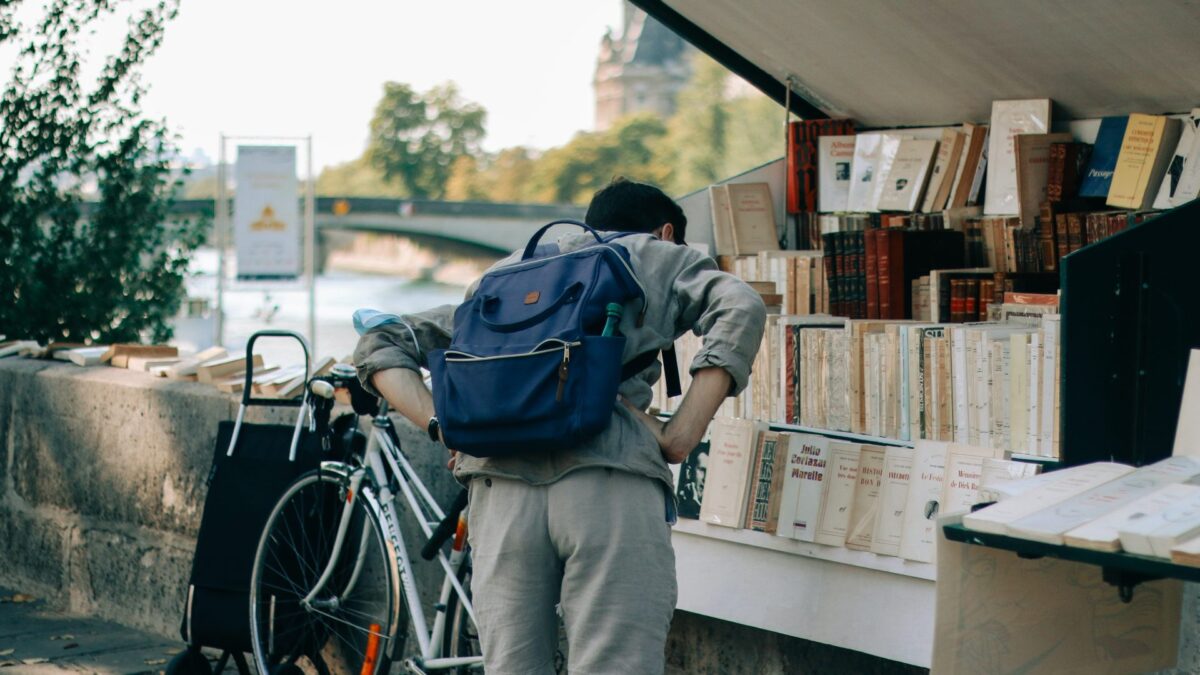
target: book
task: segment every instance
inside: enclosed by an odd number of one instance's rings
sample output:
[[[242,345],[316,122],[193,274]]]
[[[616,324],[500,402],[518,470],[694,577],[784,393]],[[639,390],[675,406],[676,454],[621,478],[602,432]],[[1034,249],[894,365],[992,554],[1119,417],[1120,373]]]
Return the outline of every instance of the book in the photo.
[[[1170,552],[1170,558],[1173,563],[1183,565],[1194,567],[1200,567],[1200,537],[1190,539],[1179,545],[1172,548]]]
[[[827,467],[829,459],[829,438],[805,434],[787,434],[786,462],[783,466],[783,486],[781,492],[781,505],[779,513],[779,525],[775,534],[803,541],[815,541],[826,482]]]
[[[1116,552],[1122,549],[1120,531],[1128,523],[1135,523],[1168,508],[1187,496],[1198,482],[1194,477],[1186,481],[1171,483],[1160,487],[1127,504],[1113,510],[1087,523],[1066,532],[1063,537],[1064,543],[1069,546],[1102,551]]]
[[[1078,194],[1080,183],[1089,163],[1092,149],[1090,144],[1075,142],[1051,143],[1049,154],[1049,162],[1047,182],[1047,201],[1055,203],[1074,197]]]
[[[945,210],[951,191],[953,180],[963,148],[964,135],[961,131],[954,129],[944,129],[938,147],[938,151],[931,172],[925,196],[922,202],[921,210],[925,212],[935,212]]]
[[[982,175],[986,168],[985,148],[988,135],[988,126],[967,123],[963,125],[964,145],[953,183],[954,187],[949,204],[952,209],[976,205],[978,185],[977,177]]]
[[[984,211],[985,215],[1020,215],[1021,204],[1018,198],[1018,189],[1015,139],[1022,134],[1044,134],[1050,129],[1051,101],[1047,99],[1029,99],[1025,100],[996,100],[992,105]]]
[[[1175,187],[1169,204],[1173,207],[1179,206],[1196,198],[1200,193],[1200,108],[1194,108],[1185,123],[1192,131],[1192,143],[1188,150],[1181,172],[1178,183]]]
[[[942,515],[968,512],[975,504],[982,474],[983,459],[996,456],[1000,453],[992,449],[958,443],[953,443],[947,447],[942,497],[940,503]]]
[[[871,210],[872,198],[877,175],[879,159],[882,148],[883,134],[878,133],[856,134],[854,155],[851,164],[851,181],[848,189],[846,210],[858,212]]]
[[[941,503],[945,474],[948,443],[924,440],[919,440],[914,445],[910,484],[905,500],[901,539],[898,553],[900,557],[921,562],[932,562],[938,534],[937,519],[941,512]]]
[[[779,250],[778,233],[776,226],[774,206],[768,184],[763,182],[753,183],[733,183],[726,186],[729,198],[732,232],[732,240],[735,255],[744,255],[755,254],[761,251]]]
[[[71,349],[64,352],[68,361],[80,366],[89,366],[101,364],[104,355],[108,350],[107,346],[99,346],[97,347],[86,347]]]
[[[244,355],[233,355],[207,362],[196,367],[196,375],[199,382],[206,383],[212,383],[229,378],[238,373],[244,373],[246,365],[246,359]],[[252,364],[255,369],[260,368],[264,362],[261,354],[254,354]]]
[[[1180,134],[1173,153],[1159,186],[1152,205],[1153,209],[1168,209],[1174,206],[1175,193],[1180,183],[1187,158],[1192,149],[1196,135],[1193,120],[1190,118],[1183,121],[1180,128]]]
[[[907,291],[914,280],[937,269],[959,268],[963,266],[964,238],[962,233],[951,230],[927,231],[889,229],[876,231],[876,240],[879,310],[880,318],[902,320],[913,316],[911,296]]]
[[[1186,457],[1171,457],[1136,470],[1009,524],[1006,529],[1010,536],[1053,544],[1063,544],[1065,533],[1083,526],[1166,485],[1183,482],[1200,474],[1200,460]]]
[[[787,437],[777,432],[763,431],[759,436],[755,455],[751,468],[751,493],[747,501],[746,529],[774,534],[777,528],[780,505],[780,492],[786,468],[783,458],[787,457],[786,445],[788,441]]]
[[[697,446],[681,464],[676,490],[677,515],[682,518],[699,519],[707,468],[710,445],[708,439],[700,442]]]
[[[1148,209],[1153,203],[1157,189],[1170,163],[1181,133],[1182,121],[1159,115],[1135,114],[1130,114],[1114,170],[1106,202],[1110,206],[1133,209]]]
[[[1121,548],[1133,554],[1171,558],[1171,549],[1200,533],[1200,485],[1177,483],[1158,490],[1157,495],[1169,506],[1155,510],[1147,509],[1143,512],[1134,514],[1116,527],[1121,539]]]
[[[722,256],[735,254],[736,248],[733,238],[733,228],[728,189],[726,185],[711,185],[708,190],[713,223],[714,245],[716,254]]]
[[[817,210],[823,212],[836,212],[847,211],[852,163],[854,158],[855,136],[846,135],[822,136],[819,139],[819,189],[817,203]]]
[[[152,368],[171,366],[180,362],[180,359],[175,357],[127,357],[126,368],[138,372],[150,372]]]
[[[834,546],[844,546],[847,537],[858,479],[858,471],[862,446],[852,443],[830,441],[828,446],[829,456],[826,474],[826,487],[822,496],[819,523],[814,542]]]
[[[795,120],[788,123],[788,140],[786,162],[786,209],[788,214],[803,214],[817,211],[820,179],[825,169],[824,155],[820,151],[819,140],[826,136],[842,136],[855,134],[853,121],[848,119],[817,119],[813,120]]]
[[[734,528],[742,528],[745,521],[746,504],[751,474],[751,461],[756,448],[758,435],[765,429],[765,425],[751,420],[719,417],[713,421],[710,444],[709,463],[699,519],[711,524]]]
[[[878,500],[878,514],[870,542],[870,550],[876,554],[898,556],[904,531],[905,513],[914,464],[915,449],[903,447],[891,447],[885,451],[882,479]]]
[[[130,357],[149,357],[172,358],[178,356],[178,350],[175,346],[161,345],[115,344],[110,346],[101,358],[101,362],[106,362],[115,367],[126,368]]]
[[[937,140],[904,139],[899,142],[897,150],[881,186],[881,195],[878,201],[877,208],[882,211],[916,211],[923,198],[938,145]]]
[[[1048,180],[1050,157],[1050,148],[1053,143],[1071,141],[1072,137],[1070,133],[1024,133],[1014,138],[1015,150],[1015,162],[1016,192],[1018,211],[1022,228],[1029,230],[1035,229],[1042,204],[1048,200]]]
[[[1102,119],[1086,170],[1081,181],[1078,196],[1083,197],[1107,198],[1114,171],[1120,151],[1129,117],[1125,116],[1110,116]]]
[[[963,525],[970,529],[998,534],[1010,534],[1010,527],[1017,521],[1041,510],[1058,504],[1068,499],[1133,471],[1133,467],[1113,462],[1098,462],[1090,464],[1062,469],[1056,472],[1056,479],[1014,498],[997,503],[964,516]]]
[[[211,361],[222,359],[229,355],[225,347],[213,346],[181,360],[164,371],[165,376],[172,379],[182,379],[196,376],[198,367]]]
[[[886,448],[878,446],[863,444],[861,448],[850,518],[847,533],[845,547],[857,550],[870,550],[871,538],[878,515],[878,500],[882,479]]]

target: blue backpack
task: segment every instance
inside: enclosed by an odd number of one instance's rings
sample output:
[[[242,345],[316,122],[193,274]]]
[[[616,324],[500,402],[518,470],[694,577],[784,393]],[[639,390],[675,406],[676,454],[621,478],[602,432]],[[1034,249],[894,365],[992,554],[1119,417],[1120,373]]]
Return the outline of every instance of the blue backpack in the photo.
[[[447,447],[478,457],[510,455],[533,450],[569,447],[605,429],[610,422],[620,383],[657,359],[657,351],[639,355],[623,367],[625,336],[601,336],[607,304],[617,303],[629,308],[636,301],[639,325],[646,308],[645,293],[631,265],[628,250],[613,241],[628,232],[603,237],[585,224],[571,220],[559,220],[542,227],[532,236],[519,261],[494,269],[481,278],[474,296],[456,309],[450,348],[430,352],[428,360],[436,412]],[[556,224],[575,224],[593,235],[596,243],[563,254],[554,244],[537,246],[542,235]],[[669,386],[678,391],[673,352],[667,365]]]

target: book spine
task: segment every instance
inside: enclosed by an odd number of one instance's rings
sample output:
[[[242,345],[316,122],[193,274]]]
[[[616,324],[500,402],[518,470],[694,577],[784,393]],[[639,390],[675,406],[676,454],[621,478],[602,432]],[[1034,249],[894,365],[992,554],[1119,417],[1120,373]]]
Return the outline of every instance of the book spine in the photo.
[[[861,319],[866,317],[866,276],[865,231],[859,230],[851,234],[855,265],[852,279],[853,283],[855,301],[854,316]]]
[[[1042,269],[1046,271],[1056,271],[1058,255],[1057,250],[1057,243],[1055,239],[1055,219],[1053,202],[1047,201],[1041,204],[1038,226],[1038,246],[1039,262]]]
[[[1056,251],[1058,260],[1070,253],[1069,227],[1066,213],[1056,213],[1054,219],[1056,246]]]
[[[1051,143],[1049,150],[1049,158],[1047,182],[1047,200],[1052,203],[1061,201],[1063,197],[1063,185],[1065,164],[1068,144],[1064,143]]]
[[[981,320],[986,320],[988,307],[992,304],[994,298],[995,280],[979,280],[979,287],[978,313]]]
[[[954,323],[960,323],[964,322],[966,315],[966,301],[967,285],[965,279],[952,279],[950,282],[951,291],[950,304],[950,321]]]
[[[865,232],[866,266],[866,318],[877,319],[881,316],[880,298],[879,251],[878,242],[884,234],[884,230],[869,230]]]
[[[891,257],[890,252],[891,240],[900,234],[887,230],[878,230],[876,250],[878,257],[877,269],[878,273],[877,285],[878,289],[879,314],[877,318],[891,319],[892,305],[892,287]]]
[[[966,286],[964,308],[963,312],[965,321],[970,322],[979,320],[978,308],[979,286],[979,279],[968,279],[964,281]]]
[[[1080,249],[1084,244],[1084,231],[1083,214],[1077,213],[1067,213],[1068,252],[1073,252]]]
[[[787,132],[786,165],[786,205],[788,214],[798,214],[803,212],[801,205],[798,164],[799,158],[799,133],[804,121],[791,121],[788,126]]]
[[[837,283],[837,261],[835,233],[827,233],[822,235],[823,251],[823,262],[824,276],[829,293],[829,312],[834,315],[840,315],[840,301]]]
[[[1072,143],[1067,145],[1065,152],[1063,177],[1062,181],[1063,197],[1065,199],[1077,196],[1085,171],[1090,159],[1093,147],[1092,145],[1083,143]]]

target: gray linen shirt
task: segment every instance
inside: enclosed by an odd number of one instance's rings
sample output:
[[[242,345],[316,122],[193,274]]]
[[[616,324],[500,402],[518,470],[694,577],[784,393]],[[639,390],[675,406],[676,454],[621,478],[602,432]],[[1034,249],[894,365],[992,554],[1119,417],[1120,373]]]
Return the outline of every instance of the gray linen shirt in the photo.
[[[637,311],[631,307],[619,327],[627,339],[624,355],[625,363],[641,353],[669,347],[675,339],[690,330],[703,337],[702,347],[690,365],[690,372],[718,366],[731,374],[733,396],[747,385],[752,363],[761,342],[766,313],[761,297],[740,279],[717,270],[714,260],[691,248],[662,241],[649,234],[621,237],[618,243],[630,252],[632,265],[647,293],[647,306],[643,325],[637,325]],[[574,470],[587,467],[609,467],[657,479],[671,487],[673,478],[651,432],[623,406],[615,403],[612,422],[606,430],[576,446],[498,458],[478,458],[460,455],[454,473],[462,483],[477,475],[518,479],[536,485],[551,483]],[[361,380],[367,390],[376,393],[370,382],[376,372],[391,368],[419,369],[427,366],[427,353],[449,347],[455,305],[446,305],[402,317],[408,325],[388,324],[370,330],[360,338],[353,357]],[[621,384],[620,394],[643,411],[649,406],[661,368],[657,362]],[[561,251],[575,250],[595,241],[589,234],[570,234],[557,240]],[[520,250],[492,266],[498,267],[520,259]]]

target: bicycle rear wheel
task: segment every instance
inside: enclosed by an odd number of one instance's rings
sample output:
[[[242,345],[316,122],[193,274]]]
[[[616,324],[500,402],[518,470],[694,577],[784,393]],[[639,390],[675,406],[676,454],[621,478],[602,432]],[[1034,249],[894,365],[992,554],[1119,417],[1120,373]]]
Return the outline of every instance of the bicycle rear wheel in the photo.
[[[290,669],[289,664],[316,675],[366,674],[387,673],[393,657],[402,654],[407,618],[400,595],[398,571],[394,551],[382,525],[379,507],[367,483],[350,500],[348,473],[325,469],[304,474],[288,488],[272,512],[259,543],[251,581],[251,620],[254,654],[260,674]],[[310,603],[305,600],[333,558],[332,575]],[[351,508],[348,526],[339,551],[334,545],[339,523],[346,508]]]
[[[451,593],[447,606],[447,617],[442,640],[442,657],[452,657],[479,656],[482,652],[478,630],[456,593]],[[472,567],[469,553],[457,571],[457,579],[467,592],[469,598]],[[453,671],[459,675],[467,675],[481,670],[462,667]]]

